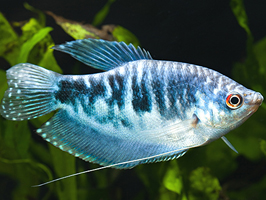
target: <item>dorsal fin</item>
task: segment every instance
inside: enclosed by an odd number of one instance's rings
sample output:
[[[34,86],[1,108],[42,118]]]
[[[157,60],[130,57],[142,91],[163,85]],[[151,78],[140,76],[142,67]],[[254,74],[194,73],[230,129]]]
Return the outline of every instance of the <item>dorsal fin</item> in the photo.
[[[94,68],[99,69],[106,71],[113,69],[122,65],[127,62],[144,59],[152,59],[151,55],[145,50],[138,47],[137,49],[131,44],[128,45],[123,42],[119,42],[113,41],[112,42],[99,39],[82,39],[84,40],[79,40],[68,42],[64,44],[54,46],[53,49],[64,52],[69,54],[73,57],[87,65],[88,65]]]

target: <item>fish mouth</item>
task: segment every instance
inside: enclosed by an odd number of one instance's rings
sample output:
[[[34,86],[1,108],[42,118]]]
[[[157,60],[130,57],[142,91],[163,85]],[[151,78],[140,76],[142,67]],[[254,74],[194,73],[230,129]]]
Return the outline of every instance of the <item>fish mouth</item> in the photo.
[[[262,103],[264,99],[262,95],[258,92],[257,92],[253,95],[253,99],[247,104],[252,106],[253,105],[258,108]]]
[[[246,104],[250,106],[251,107],[247,110],[250,111],[252,113],[256,112],[257,111],[259,107],[262,103],[264,99],[262,95],[258,92],[255,92],[252,99]]]
[[[246,116],[248,117],[258,110],[259,107],[262,103],[264,99],[262,95],[258,92],[256,92],[253,96],[252,100],[246,104],[250,106],[249,110],[248,108],[249,114]]]

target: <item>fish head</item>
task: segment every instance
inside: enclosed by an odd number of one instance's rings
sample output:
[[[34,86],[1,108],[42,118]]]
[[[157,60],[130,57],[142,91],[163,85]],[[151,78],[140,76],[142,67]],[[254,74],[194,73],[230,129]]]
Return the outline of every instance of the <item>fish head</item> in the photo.
[[[211,139],[216,139],[224,135],[230,131],[236,128],[246,121],[253,113],[255,113],[263,101],[263,96],[258,92],[248,89],[241,85],[230,79],[230,83],[224,85],[223,89],[211,88],[213,89],[207,88],[205,93],[200,95],[200,99],[195,113],[199,120],[201,124],[201,129],[207,131],[206,135],[209,135]],[[221,86],[218,87],[221,88]]]
[[[229,131],[239,126],[249,118],[252,114],[256,112],[259,107],[262,103],[264,98],[263,97],[260,93],[252,90],[248,89],[241,85],[237,86],[239,87],[236,87],[232,90],[228,90],[223,100],[224,102],[224,108],[226,115],[220,118],[225,121],[222,123],[223,127],[229,129]]]

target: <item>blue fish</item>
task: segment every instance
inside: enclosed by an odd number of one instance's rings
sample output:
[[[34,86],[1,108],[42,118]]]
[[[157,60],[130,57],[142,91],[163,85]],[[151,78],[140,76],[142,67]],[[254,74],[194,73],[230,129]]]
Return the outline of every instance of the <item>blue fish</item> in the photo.
[[[1,106],[1,115],[8,120],[18,121],[34,119],[58,109],[57,114],[35,131],[44,139],[60,149],[85,160],[105,166],[111,166],[117,168],[131,168],[140,164],[170,160],[182,156],[191,148],[203,146],[221,137],[234,151],[234,148],[224,136],[228,132],[240,125],[256,111],[263,101],[263,96],[259,93],[246,88],[233,80],[213,70],[196,65],[178,62],[153,60],[150,54],[140,47],[136,48],[130,44],[91,39],[85,39],[54,46],[53,49],[67,53],[87,65],[105,71],[101,73],[86,75],[62,75],[35,65],[27,63],[18,64],[10,68],[6,74],[9,87],[5,93]]]

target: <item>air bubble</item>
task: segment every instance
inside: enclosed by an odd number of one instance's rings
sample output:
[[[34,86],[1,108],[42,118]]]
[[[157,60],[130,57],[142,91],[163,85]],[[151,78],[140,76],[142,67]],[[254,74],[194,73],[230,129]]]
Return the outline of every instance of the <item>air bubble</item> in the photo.
[[[57,142],[53,142],[53,145],[56,146],[57,146]]]
[[[45,134],[44,132],[42,135],[43,138],[46,138],[47,136],[46,132]]]
[[[50,125],[50,122],[46,122],[45,125],[48,126]]]
[[[59,145],[59,147],[62,151],[63,149],[63,145]]]

